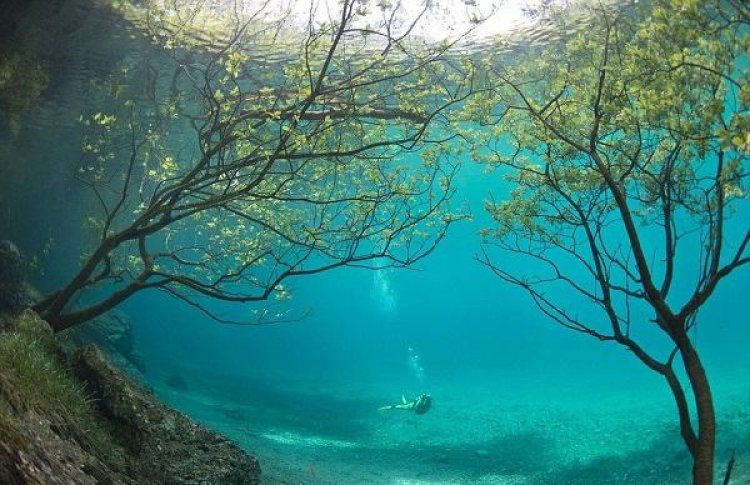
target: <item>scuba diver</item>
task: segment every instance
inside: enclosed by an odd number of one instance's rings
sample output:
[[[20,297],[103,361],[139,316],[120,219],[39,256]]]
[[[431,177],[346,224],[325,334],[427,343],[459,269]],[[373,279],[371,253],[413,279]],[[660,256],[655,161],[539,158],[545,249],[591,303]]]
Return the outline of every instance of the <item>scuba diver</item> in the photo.
[[[419,415],[425,414],[430,408],[432,403],[432,399],[430,395],[423,393],[408,403],[406,399],[402,394],[402,403],[382,407],[378,409],[378,411],[397,410],[413,411]]]

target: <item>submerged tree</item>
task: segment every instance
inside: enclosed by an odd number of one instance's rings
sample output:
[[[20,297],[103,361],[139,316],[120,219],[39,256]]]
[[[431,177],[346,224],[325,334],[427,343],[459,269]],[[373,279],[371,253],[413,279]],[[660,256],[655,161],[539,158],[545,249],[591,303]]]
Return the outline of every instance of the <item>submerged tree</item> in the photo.
[[[449,160],[450,112],[472,93],[472,75],[467,64],[446,57],[452,43],[422,44],[408,35],[428,7],[407,18],[397,5],[378,4],[368,13],[368,1],[345,0],[325,16],[312,1],[307,21],[298,26],[289,12],[276,12],[269,1],[251,8],[241,2],[172,2],[156,2],[144,11],[138,2],[127,11],[136,25],[145,26],[162,53],[154,58],[138,57],[104,86],[101,110],[80,118],[86,131],[79,177],[94,190],[104,216],[88,220],[98,237],[71,282],[39,303],[36,309],[59,331],[102,314],[139,291],[152,288],[165,291],[224,323],[264,323],[270,319],[264,311],[242,319],[226,319],[205,300],[243,303],[288,296],[282,281],[342,266],[408,266],[430,253],[451,223],[464,215],[448,206],[456,166]]]
[[[663,376],[676,402],[682,437],[693,460],[693,483],[709,485],[713,481],[716,432],[714,406],[709,381],[692,332],[700,323],[699,312],[725,279],[750,264],[750,221],[747,208],[750,147],[750,90],[746,57],[750,50],[746,9],[741,3],[661,1],[619,12],[601,12],[595,25],[560,44],[528,48],[529,59],[512,68],[488,66],[498,83],[495,102],[473,101],[470,117],[492,125],[491,135],[479,140],[474,156],[505,176],[511,189],[508,199],[486,203],[497,226],[486,230],[482,253],[478,258],[502,279],[526,291],[543,313],[564,327],[625,347],[650,369]],[[510,269],[500,257],[503,252],[526,262],[524,275]],[[653,333],[652,328],[664,337],[664,346],[652,345],[644,335]]]

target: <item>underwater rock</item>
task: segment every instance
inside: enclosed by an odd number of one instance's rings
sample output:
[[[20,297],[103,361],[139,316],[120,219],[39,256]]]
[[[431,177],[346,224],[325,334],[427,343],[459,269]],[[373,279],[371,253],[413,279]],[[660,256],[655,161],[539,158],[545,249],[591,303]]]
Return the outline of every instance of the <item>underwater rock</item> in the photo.
[[[246,417],[244,412],[240,409],[234,408],[229,408],[223,410],[225,417],[231,420],[241,422],[246,421]]]
[[[126,315],[121,312],[115,310],[106,313],[96,318],[72,327],[71,330],[76,330],[75,337],[88,343],[93,343],[99,347],[108,346],[112,346],[122,353],[126,353],[132,350],[132,331],[130,321]]]
[[[445,464],[449,464],[451,461],[451,455],[447,453],[440,453],[434,457],[434,461],[438,463]]]
[[[113,425],[115,434],[133,459],[129,461],[127,474],[145,483],[194,483],[259,484],[260,468],[256,459],[243,451],[231,441],[197,424],[181,414],[166,407],[109,363],[102,352],[93,346],[87,346],[73,357],[73,370],[89,387],[102,413]]]
[[[19,446],[0,440],[0,483],[5,485],[38,484],[60,485],[73,483],[94,485],[100,483],[123,484],[132,484],[137,482],[111,469],[92,454],[84,450],[78,443],[59,431],[49,417],[33,411],[26,411],[22,417],[23,435],[33,437]]]
[[[3,240],[0,243],[0,313],[6,313],[15,314],[27,307],[33,304],[33,299],[28,290],[25,280],[25,274],[23,262],[21,255],[17,247],[11,241]]]
[[[187,383],[181,375],[177,373],[171,373],[165,380],[165,384],[171,388],[178,391],[184,391],[188,389]]]
[[[8,319],[6,330],[0,334],[0,484],[92,484],[100,483],[123,484],[135,483],[122,473],[125,458],[122,449],[114,445],[103,427],[98,426],[86,400],[86,394],[67,369],[65,357],[56,345],[51,327],[32,310],[26,310],[17,317]]]
[[[126,484],[187,483],[258,484],[260,471],[257,461],[232,443],[161,404],[107,360],[103,352],[92,346],[85,347],[71,362],[60,348],[50,326],[30,309],[9,320],[8,329],[0,334],[0,484]]]
[[[116,310],[112,310],[92,320],[87,321],[63,331],[60,337],[66,347],[66,352],[71,354],[89,344],[93,344],[102,349],[105,353],[118,367],[124,368],[134,375],[133,368],[142,374],[145,374],[146,368],[140,353],[136,347],[131,321],[125,313]]]

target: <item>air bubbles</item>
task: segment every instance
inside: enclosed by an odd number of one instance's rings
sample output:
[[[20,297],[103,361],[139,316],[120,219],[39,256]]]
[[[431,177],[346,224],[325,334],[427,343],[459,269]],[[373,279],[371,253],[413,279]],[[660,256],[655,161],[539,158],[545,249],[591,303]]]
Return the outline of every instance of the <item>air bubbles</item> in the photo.
[[[416,379],[421,387],[424,383],[425,375],[425,371],[421,363],[421,360],[419,356],[413,348],[409,346],[408,350],[409,356],[408,363]]]
[[[373,278],[371,296],[380,312],[391,318],[396,317],[398,311],[397,300],[397,295],[391,284],[390,275],[390,270],[386,269],[379,269],[374,271]]]

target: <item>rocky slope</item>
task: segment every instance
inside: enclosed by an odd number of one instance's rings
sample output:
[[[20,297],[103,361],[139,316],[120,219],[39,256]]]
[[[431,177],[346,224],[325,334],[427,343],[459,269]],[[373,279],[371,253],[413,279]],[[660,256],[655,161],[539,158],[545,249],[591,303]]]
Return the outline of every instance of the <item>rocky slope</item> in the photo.
[[[97,347],[87,346],[68,358],[56,340],[49,325],[30,309],[18,314],[18,309],[32,301],[19,270],[18,251],[8,243],[0,241],[0,484],[92,484],[99,483],[259,484],[260,470],[257,460],[232,442],[160,403],[155,397],[111,363]]]

